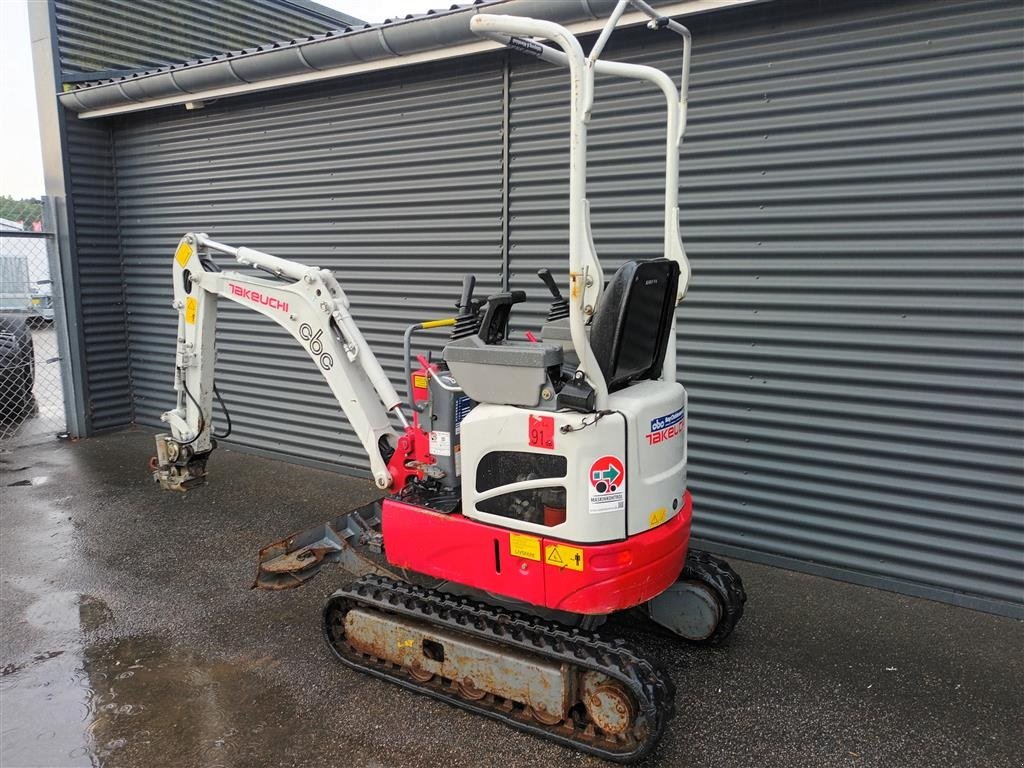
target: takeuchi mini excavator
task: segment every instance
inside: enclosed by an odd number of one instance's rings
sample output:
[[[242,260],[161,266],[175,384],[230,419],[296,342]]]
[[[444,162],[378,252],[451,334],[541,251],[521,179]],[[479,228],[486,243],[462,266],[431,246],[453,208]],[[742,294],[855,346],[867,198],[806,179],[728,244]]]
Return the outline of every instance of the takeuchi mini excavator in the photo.
[[[714,645],[728,636],[743,612],[745,596],[740,580],[725,562],[689,547],[693,500],[686,488],[687,394],[676,380],[676,308],[685,296],[691,271],[679,235],[677,197],[679,149],[685,124],[690,32],[637,0],[621,0],[587,56],[569,30],[548,21],[480,13],[471,20],[472,31],[571,72],[569,271],[566,295],[548,269],[539,273],[552,297],[540,338],[509,339],[509,315],[526,295],[517,289],[474,299],[474,277],[464,280],[456,316],[412,325],[404,338],[406,402],[399,396],[353,319],[348,298],[332,272],[190,233],[180,241],[173,262],[174,305],[179,314],[175,375],[177,406],[162,416],[170,431],[157,436],[152,475],[166,489],[185,490],[204,483],[216,435],[212,427],[216,301],[221,296],[253,309],[285,327],[318,366],[368,455],[372,477],[384,498],[261,549],[255,587],[274,590],[300,586],[328,563],[341,564],[355,579],[330,596],[323,611],[323,632],[334,655],[347,666],[604,758],[628,763],[650,753],[674,711],[674,682],[638,650],[595,631],[610,614],[633,610],[687,641]],[[586,189],[587,126],[593,105],[595,72],[648,82],[661,90],[667,100],[664,253],[621,265],[606,282],[591,236]],[[681,87],[660,69],[599,59],[607,40],[630,4],[650,17],[649,27],[682,38]],[[413,335],[435,327],[451,333],[439,361],[412,354]],[[221,270],[210,256],[224,253],[270,277]]]

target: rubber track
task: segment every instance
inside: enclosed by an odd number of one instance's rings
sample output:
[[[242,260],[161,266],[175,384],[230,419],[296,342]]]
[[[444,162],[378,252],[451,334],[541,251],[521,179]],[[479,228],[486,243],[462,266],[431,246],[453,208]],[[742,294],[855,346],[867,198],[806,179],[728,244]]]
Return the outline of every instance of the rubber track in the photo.
[[[669,677],[621,640],[606,640],[598,635],[534,617],[495,608],[479,602],[379,576],[367,576],[338,590],[328,599],[323,612],[323,628],[327,643],[339,660],[350,667],[444,701],[463,709],[490,717],[527,732],[614,762],[627,763],[642,759],[655,747],[674,711],[674,685]],[[607,738],[592,726],[581,725],[572,717],[552,727],[534,721],[521,705],[492,695],[475,702],[459,697],[448,682],[436,677],[428,683],[418,683],[394,664],[383,660],[373,663],[344,643],[335,643],[331,627],[356,606],[414,619],[579,668],[598,671],[625,684],[637,702],[637,718],[625,744]]]
[[[690,549],[680,578],[698,580],[714,590],[718,595],[722,611],[722,616],[713,633],[707,638],[694,644],[710,646],[718,645],[730,635],[743,614],[746,600],[746,594],[740,577],[726,561],[702,550]]]

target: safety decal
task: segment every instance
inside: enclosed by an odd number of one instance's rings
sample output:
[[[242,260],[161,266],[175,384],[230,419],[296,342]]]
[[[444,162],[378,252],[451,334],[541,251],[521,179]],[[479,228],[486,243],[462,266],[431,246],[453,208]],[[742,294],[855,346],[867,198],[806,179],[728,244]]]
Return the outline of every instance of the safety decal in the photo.
[[[185,267],[192,255],[193,251],[192,247],[188,243],[183,241],[179,245],[175,253],[175,258],[178,264],[183,268]]]
[[[413,377],[413,386],[416,388],[426,388],[428,380],[426,375],[420,374],[415,374]]]
[[[194,325],[196,321],[197,313],[197,305],[198,303],[196,298],[188,295],[185,302],[185,320],[187,324]]]
[[[594,514],[612,512],[624,512],[626,503],[626,475],[623,461],[615,456],[606,455],[594,461],[590,468],[589,477],[589,513]]]
[[[528,443],[530,447],[554,450],[554,418],[551,416],[541,416],[529,415],[528,420]]]
[[[581,548],[569,546],[564,544],[549,544],[545,546],[545,562],[549,565],[581,572],[584,570],[584,562],[583,551]]]
[[[435,430],[430,432],[429,439],[430,453],[436,456],[442,456],[446,457],[451,456],[451,433],[446,431],[439,431]]]
[[[541,555],[540,539],[532,536],[512,533],[510,536],[510,554],[513,556],[536,561],[540,561]]]
[[[649,528],[653,528],[665,522],[667,515],[667,510],[663,507],[651,512],[649,516]]]

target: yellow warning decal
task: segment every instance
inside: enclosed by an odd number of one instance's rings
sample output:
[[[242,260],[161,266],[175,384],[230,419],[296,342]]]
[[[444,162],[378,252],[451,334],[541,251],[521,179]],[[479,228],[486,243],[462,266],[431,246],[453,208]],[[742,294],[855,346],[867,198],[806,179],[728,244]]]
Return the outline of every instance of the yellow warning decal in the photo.
[[[195,324],[197,313],[197,301],[195,297],[188,296],[190,297],[186,297],[185,308],[185,320],[187,324]]]
[[[179,265],[184,268],[191,257],[193,252],[192,247],[186,242],[182,241],[178,247],[175,254],[175,258]]]
[[[545,546],[545,562],[550,565],[582,572],[584,569],[584,554],[581,548],[569,546],[564,544],[550,544]]]
[[[510,552],[512,556],[538,561],[540,561],[540,539],[532,536],[512,533],[510,536]]]
[[[413,376],[413,386],[416,388],[427,388],[427,376],[418,374]]]
[[[666,521],[667,512],[665,508],[660,508],[650,513],[649,518],[649,529],[661,524]]]

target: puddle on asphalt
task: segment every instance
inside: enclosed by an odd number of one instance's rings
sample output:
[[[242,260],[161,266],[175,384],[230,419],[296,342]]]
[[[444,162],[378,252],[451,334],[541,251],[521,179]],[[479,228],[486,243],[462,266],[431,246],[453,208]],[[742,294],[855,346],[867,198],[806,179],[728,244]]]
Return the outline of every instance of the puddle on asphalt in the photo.
[[[14,487],[37,486],[42,485],[48,482],[49,478],[48,476],[43,475],[13,482],[7,484],[8,487]]]
[[[287,705],[292,699],[264,683],[255,673],[268,659],[212,661],[173,646],[167,638],[152,635],[112,639],[109,632],[94,631],[112,625],[114,617],[104,602],[94,596],[62,591],[36,601],[24,613],[27,623],[59,646],[0,668],[0,693],[5,706],[0,738],[4,766],[98,766],[105,768],[166,765],[227,766],[251,764],[254,759],[290,761],[286,724],[297,716]]]

